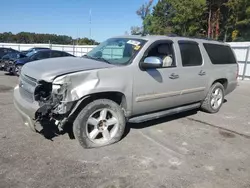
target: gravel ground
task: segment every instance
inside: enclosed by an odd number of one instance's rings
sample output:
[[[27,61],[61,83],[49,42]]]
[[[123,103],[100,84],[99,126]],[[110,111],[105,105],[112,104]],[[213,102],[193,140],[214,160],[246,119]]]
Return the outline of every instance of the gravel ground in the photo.
[[[211,115],[201,112],[190,112],[140,124],[129,124],[126,136],[118,143],[110,146],[97,149],[83,149],[74,139],[70,139],[68,135],[58,136],[51,140],[46,139],[42,136],[31,131],[23,125],[21,119],[15,109],[12,100],[12,91],[18,79],[0,72],[0,156],[0,188],[10,187],[15,188],[58,187],[79,188],[87,187],[108,188],[170,188],[174,187],[193,188],[215,188],[219,187],[232,188],[250,188],[250,120],[248,116],[250,111],[250,82],[240,82],[236,91],[226,97],[227,101],[218,114]]]

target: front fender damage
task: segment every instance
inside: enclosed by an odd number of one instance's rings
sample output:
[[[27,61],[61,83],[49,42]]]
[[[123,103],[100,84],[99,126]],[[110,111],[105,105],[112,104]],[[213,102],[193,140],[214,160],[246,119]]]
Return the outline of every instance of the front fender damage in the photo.
[[[96,72],[93,73],[89,72],[87,73],[76,73],[68,75],[58,77],[52,83],[44,81],[39,81],[37,86],[35,89],[34,96],[35,100],[39,103],[40,108],[36,111],[35,116],[35,120],[41,124],[45,121],[48,122],[48,121],[52,123],[57,127],[59,131],[63,131],[65,124],[70,120],[73,110],[78,106],[81,99],[86,98],[97,86],[99,82],[98,73]]]

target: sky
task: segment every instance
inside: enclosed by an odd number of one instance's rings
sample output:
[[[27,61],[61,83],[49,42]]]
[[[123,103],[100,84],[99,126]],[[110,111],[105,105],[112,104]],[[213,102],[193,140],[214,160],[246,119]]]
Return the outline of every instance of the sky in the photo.
[[[80,37],[90,37],[90,26],[89,21],[90,9],[92,16],[91,33],[92,38],[99,42],[101,42],[106,39],[113,36],[122,35],[127,31],[129,32],[131,26],[141,25],[141,20],[136,14],[136,10],[144,3],[149,0],[69,0],[5,0],[0,3],[1,10],[0,11],[0,33],[5,32],[9,32],[16,33],[24,31],[27,32],[46,33],[72,36],[73,38]]]

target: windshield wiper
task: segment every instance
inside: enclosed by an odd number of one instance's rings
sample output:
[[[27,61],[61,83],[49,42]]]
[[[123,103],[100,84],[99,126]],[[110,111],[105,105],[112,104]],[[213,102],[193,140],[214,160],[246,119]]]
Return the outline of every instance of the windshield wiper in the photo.
[[[92,57],[87,55],[83,55],[82,57],[89,58],[90,59],[103,61],[109,64],[113,64],[111,62],[104,58],[100,57]]]
[[[92,57],[85,54],[86,55],[81,56],[83,57],[91,59],[96,59]]]
[[[100,57],[96,58],[95,59],[103,61],[109,64],[113,64],[111,62],[104,58]]]

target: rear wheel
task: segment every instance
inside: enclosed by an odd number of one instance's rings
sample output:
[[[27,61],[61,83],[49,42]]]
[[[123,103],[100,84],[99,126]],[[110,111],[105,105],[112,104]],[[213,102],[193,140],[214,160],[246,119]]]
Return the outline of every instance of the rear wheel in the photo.
[[[21,68],[22,70],[22,65],[16,65],[15,68],[15,70],[13,70],[15,75],[18,76],[20,76]]]
[[[217,113],[220,109],[224,101],[224,88],[222,84],[217,82],[218,83],[213,84],[208,93],[207,96],[203,102],[201,106],[202,110],[203,110],[209,113]]]
[[[83,147],[88,148],[101,147],[107,145],[112,144],[120,140],[124,132],[125,127],[126,123],[123,111],[118,104],[111,100],[105,99],[100,99],[95,101],[94,101],[89,104],[80,112],[75,121],[73,127],[74,136],[80,143]]]

